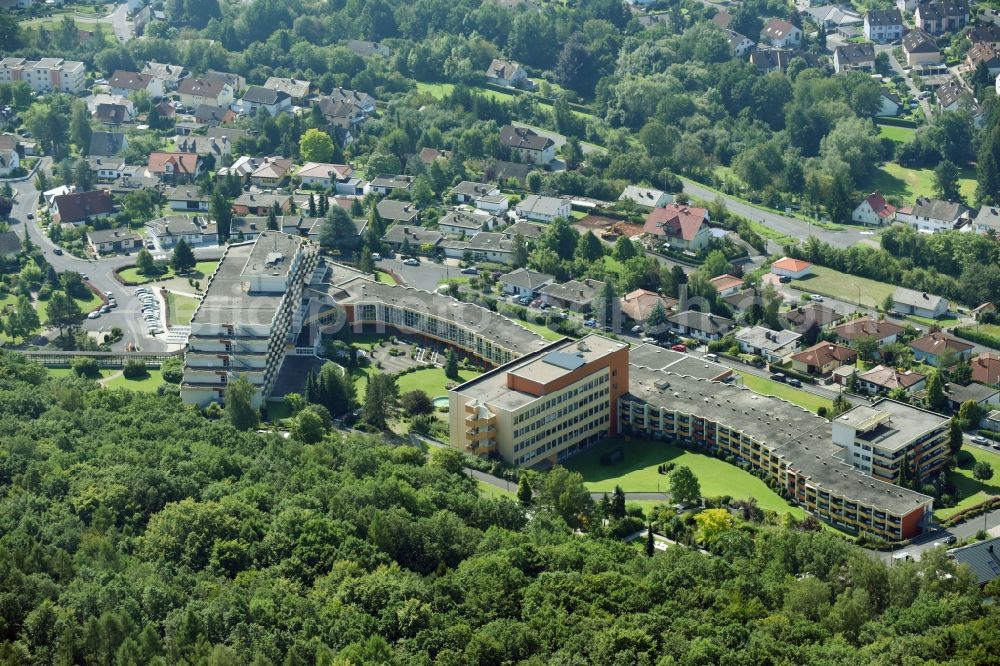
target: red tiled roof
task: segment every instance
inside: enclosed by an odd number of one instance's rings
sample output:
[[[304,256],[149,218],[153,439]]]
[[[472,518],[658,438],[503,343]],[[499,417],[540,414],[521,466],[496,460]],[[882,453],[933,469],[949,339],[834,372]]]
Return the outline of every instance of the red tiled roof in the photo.
[[[889,218],[896,212],[896,208],[888,203],[880,193],[876,191],[867,196],[865,200],[876,214],[882,218]]]
[[[672,203],[663,208],[653,209],[647,217],[643,229],[645,233],[662,236],[679,237],[686,241],[693,240],[705,222],[707,217],[706,209]]]
[[[911,342],[909,346],[913,349],[937,356],[943,353],[947,349],[960,353],[973,349],[973,345],[965,342],[939,331],[924,336]]]
[[[855,350],[837,344],[826,342],[821,342],[799,353],[792,355],[792,360],[801,362],[807,365],[821,367],[835,361],[842,363],[852,362],[857,358],[858,354]]]
[[[636,321],[643,321],[651,313],[658,303],[662,303],[667,312],[678,303],[677,299],[662,296],[655,292],[643,289],[637,289],[625,295],[621,300],[621,312]]]
[[[734,276],[727,274],[725,274],[711,279],[710,282],[716,290],[720,292],[734,287],[738,287],[743,284],[743,280]]]
[[[904,331],[904,327],[884,320],[874,320],[870,316],[860,318],[837,326],[832,330],[843,340],[853,341],[860,338],[871,337],[881,340],[898,334]]]
[[[974,382],[990,385],[997,384],[1000,380],[1000,355],[991,352],[980,355],[971,362],[972,373],[971,377]]]
[[[176,153],[154,152],[149,154],[148,166],[148,170],[153,173],[166,173],[166,164],[173,164],[173,173],[180,175],[196,175],[198,160],[198,155],[194,153]]]
[[[772,268],[776,268],[793,272],[798,272],[803,270],[812,266],[810,262],[787,257],[783,257],[772,264]]]
[[[114,212],[113,200],[108,192],[101,190],[91,191],[61,195],[54,198],[54,207],[58,211],[59,221],[65,223],[80,222],[90,217],[110,214]]]

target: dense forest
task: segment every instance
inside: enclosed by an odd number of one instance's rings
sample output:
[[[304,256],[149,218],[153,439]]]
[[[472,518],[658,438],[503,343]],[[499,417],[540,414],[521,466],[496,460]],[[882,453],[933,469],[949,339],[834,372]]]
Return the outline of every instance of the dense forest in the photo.
[[[1000,664],[1000,616],[964,570],[959,570],[937,549],[918,563],[888,568],[834,534],[775,524],[742,524],[717,535],[711,554],[677,546],[648,557],[643,547],[569,529],[566,513],[582,490],[572,473],[545,476],[528,511],[511,499],[484,497],[461,471],[461,458],[448,451],[434,455],[355,434],[334,433],[312,446],[271,434],[237,431],[225,420],[208,420],[170,394],[149,395],[107,390],[80,378],[50,378],[45,369],[2,352],[0,375],[0,662],[7,664],[677,664]]]

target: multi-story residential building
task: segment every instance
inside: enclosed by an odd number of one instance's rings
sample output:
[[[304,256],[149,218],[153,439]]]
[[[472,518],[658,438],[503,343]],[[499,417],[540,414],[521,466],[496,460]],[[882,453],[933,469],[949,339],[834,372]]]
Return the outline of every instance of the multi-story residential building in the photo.
[[[914,10],[914,20],[916,27],[932,34],[938,34],[950,31],[957,31],[969,23],[970,13],[969,3],[965,0],[933,0],[919,1]]]
[[[258,407],[269,394],[285,356],[293,347],[303,325],[302,294],[317,265],[317,249],[304,238],[265,230],[254,242],[228,246],[217,270],[209,280],[205,294],[193,317],[181,389],[183,401],[187,404],[202,404],[222,400],[229,381],[237,377],[244,377],[257,389],[253,406]]]
[[[842,429],[834,442],[833,425],[825,419],[782,400],[729,385],[633,366],[630,371],[630,389],[619,401],[619,433],[677,441],[685,445],[729,455],[778,483],[799,505],[817,517],[842,529],[896,541],[918,535],[931,519],[933,498],[901,487],[844,462],[845,446],[837,441],[855,441],[849,434],[860,430],[860,438],[871,437],[870,443],[881,448],[880,434],[888,437],[886,457],[879,457],[880,463],[896,464],[896,477],[903,451],[913,451],[915,465],[926,473],[940,468],[947,455],[947,420],[927,412],[889,401],[875,402],[874,409],[890,413],[890,422],[882,423],[879,432],[862,431],[863,420],[848,413],[837,421],[845,426],[859,421],[857,430]],[[877,465],[880,476],[895,470]]]
[[[949,443],[949,418],[907,404],[883,398],[872,405],[859,406],[836,418],[831,424],[833,442],[844,449],[844,461],[867,476],[894,484],[899,483],[905,459],[909,460],[914,478],[926,478],[944,468],[950,456]]]
[[[536,465],[541,462],[556,464],[593,443],[616,432],[618,401],[629,389],[628,345],[597,335],[588,335],[578,341],[562,340],[449,390],[450,409],[449,415],[452,446],[481,455],[494,453],[517,465]]]
[[[902,38],[903,32],[903,21],[899,9],[880,10],[876,9],[867,11],[864,17],[864,37],[870,41],[880,43],[888,43]]]
[[[84,90],[86,69],[84,63],[77,61],[67,61],[60,58],[45,58],[35,61],[30,61],[23,58],[8,57],[0,60],[0,83],[10,83],[20,81],[26,82],[34,92],[43,93],[58,91],[75,94]]]

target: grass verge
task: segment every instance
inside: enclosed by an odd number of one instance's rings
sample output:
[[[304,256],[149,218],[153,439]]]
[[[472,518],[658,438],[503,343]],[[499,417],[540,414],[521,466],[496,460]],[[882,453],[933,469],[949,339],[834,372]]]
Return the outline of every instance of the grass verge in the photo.
[[[814,266],[813,274],[802,279],[792,281],[791,287],[805,292],[818,294],[852,303],[858,303],[860,297],[860,304],[867,307],[879,307],[895,290],[895,286],[885,283],[844,273],[822,266]]]
[[[832,408],[832,402],[827,399],[806,391],[792,387],[786,384],[751,374],[739,372],[738,374],[742,377],[744,386],[757,393],[764,395],[770,395],[802,407],[816,413],[820,407]]]

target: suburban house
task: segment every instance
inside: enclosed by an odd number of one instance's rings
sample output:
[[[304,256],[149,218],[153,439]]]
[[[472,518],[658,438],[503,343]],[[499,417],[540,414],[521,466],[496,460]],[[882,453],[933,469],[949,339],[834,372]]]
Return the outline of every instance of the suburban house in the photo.
[[[211,155],[217,160],[232,153],[232,142],[226,137],[218,138],[212,136],[191,135],[178,135],[174,137],[174,142],[177,152],[192,153],[204,156]]]
[[[893,311],[904,315],[908,314],[928,318],[938,318],[944,316],[949,311],[949,303],[947,299],[925,292],[897,287],[892,296],[893,304]]]
[[[967,360],[971,357],[974,346],[969,343],[941,331],[937,331],[912,341],[908,345],[913,351],[915,361],[938,367],[942,356],[947,354],[952,357],[953,362]]]
[[[793,279],[801,279],[813,273],[813,264],[807,261],[787,257],[783,257],[771,264],[771,272],[772,274]]]
[[[903,107],[902,99],[895,93],[883,86],[880,90],[880,98],[881,106],[875,115],[879,117],[894,117],[898,115]]]
[[[197,108],[203,105],[218,107],[228,106],[234,102],[235,89],[222,78],[198,78],[190,77],[181,81],[177,89],[180,96],[180,103],[187,107]]]
[[[236,121],[238,114],[231,107],[225,106],[200,105],[195,108],[194,118],[196,122],[212,127],[230,124]]]
[[[234,215],[243,216],[267,216],[276,205],[280,214],[290,213],[292,201],[292,195],[255,192],[243,192],[233,201],[232,208]]]
[[[928,65],[937,65],[942,63],[942,57],[941,52],[936,42],[930,34],[920,29],[909,30],[903,39],[902,48],[905,55],[907,65],[911,67],[920,67]]]
[[[718,293],[720,297],[724,297],[732,295],[738,292],[742,289],[744,283],[743,279],[728,274],[724,274],[713,278],[709,281]]]
[[[719,340],[735,327],[735,322],[727,318],[694,310],[690,310],[669,315],[667,321],[670,328],[675,334],[704,341]]]
[[[876,9],[865,12],[863,33],[866,39],[872,42],[884,44],[901,39],[903,35],[903,22],[901,13],[898,9],[880,10]]]
[[[247,85],[246,80],[243,76],[235,73],[225,72],[209,69],[200,78],[210,80],[217,79],[226,83],[236,92],[243,90]]]
[[[414,203],[387,199],[382,199],[376,206],[379,216],[384,220],[395,223],[401,223],[419,225],[419,211]]]
[[[486,71],[486,81],[499,86],[530,89],[533,89],[533,84],[522,67],[518,63],[503,59],[493,59]]]
[[[994,385],[1000,384],[1000,354],[993,352],[988,352],[979,355],[971,361],[972,375],[972,380],[981,384]]]
[[[92,157],[87,157],[86,161],[89,169],[96,180],[102,182],[110,182],[119,178],[125,165],[120,158]]]
[[[914,11],[914,22],[917,28],[924,30],[932,34],[938,34],[950,31],[957,31],[969,23],[970,9],[967,0],[932,0],[918,1]]]
[[[128,145],[127,136],[122,132],[95,131],[92,132],[88,155],[92,156],[107,157],[116,156],[126,149]]]
[[[991,77],[996,77],[1000,72],[1000,50],[988,43],[980,43],[974,45],[966,54],[965,64],[968,71],[974,72],[980,64],[984,65]]]
[[[667,193],[657,189],[644,187],[633,185],[628,185],[619,197],[619,201],[631,201],[641,207],[652,209],[653,208],[663,208],[674,201],[674,197]]]
[[[466,251],[470,253],[475,261],[485,261],[509,265],[513,263],[514,249],[513,242],[503,234],[490,232],[478,232],[467,241]]]
[[[377,56],[387,58],[392,55],[392,51],[386,46],[378,42],[352,39],[345,42],[345,48],[362,57],[366,57]]]
[[[944,385],[944,394],[948,402],[949,409],[956,412],[960,409],[961,405],[967,402],[972,402],[983,408],[988,412],[1000,403],[1000,389],[973,382],[966,385],[954,383],[948,383]]]
[[[261,109],[265,110],[272,117],[291,109],[292,103],[291,98],[287,93],[259,86],[249,86],[239,102],[243,112],[249,115],[254,115]]]
[[[923,197],[918,198],[910,211],[897,211],[896,220],[911,225],[914,229],[928,233],[951,230],[955,229],[963,219],[967,217],[972,210],[962,204]]]
[[[375,193],[381,195],[388,195],[397,190],[408,192],[411,190],[414,179],[412,176],[402,175],[380,175],[373,179],[370,184],[370,190]]]
[[[154,152],[149,154],[146,171],[148,175],[159,177],[163,181],[175,183],[188,183],[196,179],[201,172],[203,164],[199,155],[195,153],[180,153]]]
[[[1000,538],[991,538],[947,551],[948,557],[961,565],[966,565],[970,570],[981,588],[1000,575]]]
[[[811,3],[807,7],[801,10],[801,14],[809,16],[817,26],[822,26],[829,31],[839,31],[843,29],[850,30],[864,22],[861,15],[851,8],[845,5],[816,5]]]
[[[923,390],[925,386],[926,375],[912,370],[902,371],[892,367],[882,365],[878,365],[857,375],[857,387],[859,391],[871,396],[884,396],[896,389],[902,389],[909,394]]]
[[[114,229],[91,230],[86,233],[87,241],[90,249],[95,255],[118,252],[126,252],[143,246],[143,241],[141,236],[125,228],[112,228]]]
[[[481,231],[493,229],[496,223],[495,217],[483,211],[458,208],[452,211],[438,221],[438,229],[443,233],[462,237],[475,235]]]
[[[164,195],[168,205],[172,210],[194,212],[208,211],[210,206],[210,194],[200,192],[198,188],[192,185],[182,185],[172,189]]]
[[[463,203],[472,205],[480,209],[492,212],[501,212],[506,211],[509,205],[509,197],[501,193],[500,189],[493,185],[486,184],[469,181],[464,181],[452,188],[449,194],[456,203]]]
[[[624,295],[620,300],[621,313],[629,319],[639,325],[645,325],[649,316],[658,305],[662,305],[665,315],[669,315],[671,311],[678,303],[677,299],[666,297],[652,291],[644,289],[636,289]]]
[[[54,221],[61,224],[72,224],[77,225],[112,216],[116,211],[113,200],[108,192],[100,190],[83,192],[75,192],[54,196],[51,206],[51,216]]]
[[[540,238],[545,229],[545,225],[526,221],[518,221],[504,229],[504,233],[512,238],[517,235],[521,235],[527,240],[534,240]]]
[[[190,74],[183,66],[154,62],[150,61],[144,67],[141,73],[145,75],[153,76],[162,82],[165,91],[172,91],[177,89],[180,82]]]
[[[973,26],[967,34],[967,38],[972,45],[981,44],[987,44],[995,48],[1000,48],[1000,26],[994,23],[988,23],[985,25]]]
[[[843,319],[843,315],[832,309],[819,303],[811,302],[791,309],[781,315],[785,320],[791,330],[804,335],[812,329],[824,329]]]
[[[216,225],[203,217],[170,216],[150,221],[147,225],[147,233],[157,247],[162,248],[173,248],[182,238],[188,245],[197,246],[208,244],[216,244],[218,240]]]
[[[772,47],[779,48],[786,48],[800,45],[803,31],[786,20],[773,18],[766,21],[760,34],[761,41],[769,43]]]
[[[972,222],[972,228],[974,232],[985,234],[991,232],[1000,233],[1000,210],[997,206],[983,205]]]
[[[706,247],[712,237],[709,221],[709,215],[707,209],[672,203],[663,208],[655,208],[648,214],[643,228],[643,232],[669,244],[672,249],[696,253]]]
[[[749,61],[761,74],[780,73],[784,73],[787,69],[788,64],[795,55],[794,51],[787,49],[760,49],[759,48],[750,52]]]
[[[852,221],[869,226],[884,226],[892,223],[895,217],[896,211],[895,207],[887,203],[883,195],[876,191],[868,195],[854,210],[852,216]]]
[[[540,135],[531,129],[512,125],[506,125],[500,129],[500,143],[510,150],[511,155],[514,160],[539,166],[548,166],[555,158],[555,143],[550,137]]]
[[[587,278],[583,281],[571,280],[561,284],[555,283],[544,286],[538,290],[543,302],[553,307],[581,312],[589,311],[593,300],[597,297],[604,286],[603,282]]]
[[[770,363],[781,362],[790,355],[797,351],[800,343],[801,334],[788,330],[775,331],[759,325],[749,327],[745,327],[736,332],[735,337],[740,349],[744,353],[760,356]]]
[[[729,48],[730,55],[739,58],[743,58],[756,47],[756,42],[746,36],[727,28],[723,28],[722,31],[726,38]]]
[[[858,357],[858,353],[850,348],[830,342],[819,342],[811,347],[791,356],[792,367],[795,371],[808,374],[822,376],[828,375],[841,366],[854,364]]]
[[[155,99],[163,96],[164,92],[163,83],[160,79],[150,74],[144,74],[122,70],[116,70],[109,81],[112,94],[127,97],[136,92],[145,91],[151,98]]]
[[[971,313],[976,321],[983,321],[984,316],[990,314],[994,314],[998,311],[996,305],[992,302],[987,301],[972,309]]]
[[[96,106],[94,114],[94,118],[102,124],[108,127],[116,127],[131,121],[133,116],[128,106],[123,104],[101,103]]]
[[[292,104],[298,105],[309,96],[311,85],[309,81],[291,78],[270,76],[265,82],[263,88],[279,92],[289,97]]]
[[[969,92],[958,79],[952,78],[935,90],[935,98],[939,108],[943,111],[956,111],[960,109],[964,100],[968,99],[974,107],[975,102]]]
[[[848,344],[867,338],[874,338],[880,346],[891,344],[897,342],[899,336],[906,328],[883,319],[875,319],[870,316],[867,316],[845,322],[831,329],[839,341]]]
[[[14,135],[4,134],[0,136],[0,176],[4,177],[8,176],[20,167],[20,156],[17,149],[17,139]]]
[[[873,43],[847,43],[836,46],[833,56],[833,62],[835,73],[842,73],[856,70],[869,71],[874,71],[875,61],[875,53]]]
[[[354,173],[354,168],[349,165],[308,162],[297,171],[295,175],[304,187],[326,189],[335,186],[337,182],[349,180]]]
[[[375,112],[376,106],[376,99],[369,94],[364,92],[339,87],[332,90],[329,96],[325,98],[337,103],[343,103],[355,108],[363,115],[369,115]]]
[[[250,182],[254,185],[264,188],[274,188],[280,186],[292,169],[294,162],[290,159],[274,157],[266,157],[250,175]]]
[[[446,160],[450,160],[452,156],[452,151],[434,148],[432,147],[424,147],[418,152],[418,157],[422,164],[429,166],[439,159]]]
[[[438,244],[442,241],[443,237],[439,231],[416,226],[403,225],[393,225],[386,231],[381,240],[391,246],[394,252],[400,252],[407,255],[418,254],[432,254],[437,251]]]
[[[504,293],[522,297],[535,298],[541,289],[553,283],[555,279],[553,276],[523,268],[519,268],[498,277],[498,280],[503,289]]]
[[[538,195],[529,195],[515,205],[515,214],[520,218],[544,222],[550,222],[557,218],[564,218],[569,219],[571,215],[571,204],[569,200],[560,198]]]

